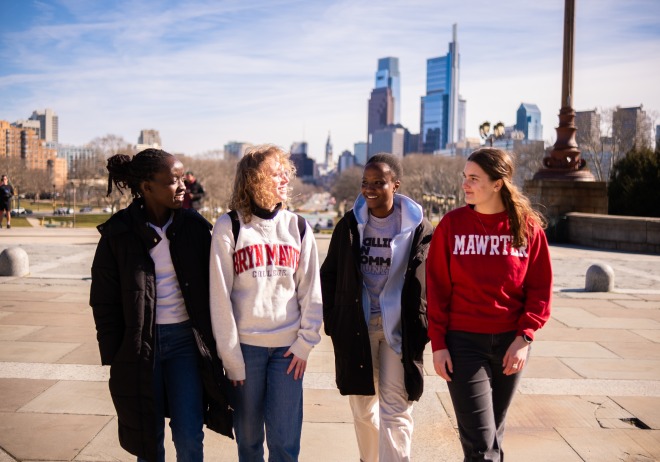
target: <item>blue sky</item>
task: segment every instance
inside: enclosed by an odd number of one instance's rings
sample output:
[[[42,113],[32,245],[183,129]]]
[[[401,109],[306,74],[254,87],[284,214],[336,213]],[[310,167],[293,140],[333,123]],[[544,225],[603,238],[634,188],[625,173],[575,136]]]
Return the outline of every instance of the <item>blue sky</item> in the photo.
[[[418,133],[420,97],[425,93],[426,59],[446,54],[453,24],[457,22],[461,67],[460,93],[467,101],[467,135],[478,136],[478,125],[485,120],[514,124],[516,111],[521,102],[536,103],[542,111],[545,139],[554,141],[560,106],[564,0],[447,1],[443,0],[330,0],[317,2],[306,0],[0,0],[0,120],[26,119],[35,109],[53,108],[59,116],[60,143],[82,144],[111,132],[135,143],[141,129],[159,129],[165,150],[193,154],[220,148],[229,141],[272,142],[288,148],[293,141],[307,140],[311,155],[320,160],[330,131],[336,155],[366,138],[367,104],[379,57],[396,56],[400,60],[403,125]],[[641,104],[660,119],[660,0],[576,0],[574,107],[578,110]]]

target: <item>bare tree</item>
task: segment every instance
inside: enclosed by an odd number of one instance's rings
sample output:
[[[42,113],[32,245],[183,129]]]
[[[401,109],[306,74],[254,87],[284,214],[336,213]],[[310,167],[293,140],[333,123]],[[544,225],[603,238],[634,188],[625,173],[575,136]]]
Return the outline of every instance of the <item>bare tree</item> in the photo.
[[[525,181],[532,179],[534,175],[542,166],[542,162],[545,155],[544,145],[544,141],[522,141],[514,142],[513,151],[512,153],[515,160],[515,168],[513,181],[516,186],[522,190]]]
[[[401,192],[423,205],[424,194],[434,193],[447,196],[455,196],[458,205],[462,196],[461,179],[461,173],[465,163],[465,157],[450,157],[421,154],[405,156],[403,162],[404,175],[401,188]]]
[[[296,177],[291,181],[290,185],[292,192],[290,202],[291,208],[295,210],[301,206],[311,198],[313,194],[323,191],[323,188],[309,183],[304,183],[300,178]]]
[[[48,170],[44,169],[29,169],[25,168],[25,163],[24,159],[12,157],[0,158],[0,173],[8,176],[10,183],[14,188],[16,196],[24,194],[37,196],[41,192],[51,191],[52,187]]]
[[[233,186],[234,177],[236,169],[237,159],[233,159],[225,160],[217,155],[191,156],[177,155],[177,157],[184,165],[185,171],[192,171],[204,189],[205,195],[202,205],[204,209],[204,215],[211,219],[217,216],[218,212],[227,210]]]
[[[591,171],[598,181],[609,181],[609,174],[613,166],[631,150],[635,149],[651,148],[653,138],[653,120],[657,118],[657,114],[653,110],[649,113],[643,110],[641,106],[634,108],[621,108],[618,106],[592,111],[592,115],[597,121],[596,126],[578,126],[577,139],[582,156],[586,160]]]
[[[89,202],[100,206],[105,205],[111,208],[113,212],[127,205],[131,201],[130,193],[122,194],[114,188],[111,195],[107,196],[107,177],[106,162],[109,157],[116,154],[124,154],[132,156],[136,153],[135,147],[119,135],[109,134],[102,137],[93,138],[88,144],[92,151],[92,156],[89,160],[81,164],[81,171],[76,173],[81,194]]]
[[[342,171],[331,190],[332,195],[334,196],[338,207],[342,207],[342,202],[344,205],[344,211],[349,210],[361,190],[362,174],[363,171],[361,167],[352,167],[343,171]]]

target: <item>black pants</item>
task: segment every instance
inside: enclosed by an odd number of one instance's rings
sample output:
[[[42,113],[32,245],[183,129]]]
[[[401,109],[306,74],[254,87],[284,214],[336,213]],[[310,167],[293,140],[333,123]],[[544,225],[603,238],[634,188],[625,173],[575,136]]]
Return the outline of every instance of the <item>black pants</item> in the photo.
[[[464,454],[464,461],[503,461],[502,442],[504,431],[506,413],[512,400],[522,373],[507,376],[503,374],[503,358],[508,348],[515,338],[516,331],[499,334],[479,334],[456,331],[449,331],[446,336],[446,340],[453,364],[452,380],[448,385],[458,424],[459,434]]]

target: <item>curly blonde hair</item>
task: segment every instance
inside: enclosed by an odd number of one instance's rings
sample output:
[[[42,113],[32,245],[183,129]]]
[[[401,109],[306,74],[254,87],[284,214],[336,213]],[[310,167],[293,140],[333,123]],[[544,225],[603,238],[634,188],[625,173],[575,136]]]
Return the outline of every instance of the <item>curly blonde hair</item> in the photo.
[[[516,249],[527,245],[527,238],[531,233],[528,228],[535,225],[541,228],[546,228],[546,222],[544,218],[538,211],[534,210],[528,198],[513,184],[514,164],[512,158],[507,151],[499,149],[486,147],[476,150],[468,157],[467,161],[476,162],[492,181],[502,180],[503,184],[501,191],[501,197],[508,215],[513,240],[512,244]]]
[[[271,204],[277,200],[274,196],[266,180],[270,179],[267,173],[263,172],[262,165],[269,157],[275,157],[281,164],[284,170],[289,173],[289,180],[293,179],[295,172],[295,168],[289,157],[289,153],[280,147],[272,144],[264,144],[253,147],[246,152],[237,165],[233,188],[229,204],[229,208],[240,213],[245,223],[250,223],[253,213],[253,208],[265,204]],[[281,206],[286,209],[286,202]]]

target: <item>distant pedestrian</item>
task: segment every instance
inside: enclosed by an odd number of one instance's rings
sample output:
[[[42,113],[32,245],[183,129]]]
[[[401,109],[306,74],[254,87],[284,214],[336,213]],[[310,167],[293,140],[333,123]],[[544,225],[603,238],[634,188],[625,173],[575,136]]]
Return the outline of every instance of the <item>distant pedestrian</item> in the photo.
[[[186,195],[185,193],[183,208],[193,208],[199,211],[201,207],[201,203],[205,195],[205,192],[201,184],[192,171],[188,171],[185,173],[185,177]]]
[[[7,175],[2,175],[0,178],[0,229],[2,226],[2,215],[5,214],[7,221],[7,228],[11,228],[11,200],[14,194],[14,190],[12,186],[9,182]]]
[[[178,460],[202,462],[203,458],[203,423],[213,430],[231,437],[231,413],[222,388],[224,377],[212,333],[209,306],[209,257],[211,238],[211,225],[195,211],[181,209],[185,193],[183,166],[175,157],[161,150],[147,149],[132,157],[118,154],[108,158],[108,196],[113,187],[131,191],[133,202],[98,227],[101,236],[93,262],[90,301],[93,310],[102,365],[110,365],[110,390],[117,413],[120,445],[141,460],[163,462],[165,458],[164,442],[165,416],[169,417]]]
[[[303,378],[311,350],[319,342],[322,319],[322,306],[317,247],[311,227],[299,216],[285,209],[293,167],[286,152],[274,145],[262,145],[251,148],[238,163],[230,205],[232,211],[219,217],[213,231],[210,271],[212,325],[219,353],[228,377],[234,384],[232,404],[239,462],[255,462],[264,460],[263,444],[266,439],[270,461],[297,461],[299,456],[303,413]]]
[[[506,414],[528,359],[535,332],[549,320],[552,289],[552,268],[547,241],[543,230],[544,220],[512,183],[513,163],[508,153],[500,149],[482,148],[469,155],[463,171],[463,188],[467,205],[446,214],[435,231],[429,254],[427,267],[428,319],[435,372],[447,381],[456,416],[465,461],[503,461],[502,445]]]
[[[342,395],[349,395],[361,462],[409,461],[413,430],[412,403],[420,398],[423,391],[423,351],[428,340],[427,333],[425,277],[425,262],[433,230],[431,223],[424,217],[422,207],[411,199],[398,193],[402,178],[402,167],[399,159],[391,154],[377,154],[369,159],[363,171],[361,193],[353,207],[338,223],[333,233],[327,256],[321,268],[324,311],[324,330],[332,339],[335,356],[336,383]]]

